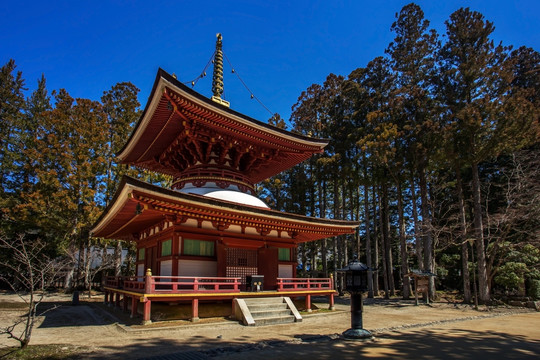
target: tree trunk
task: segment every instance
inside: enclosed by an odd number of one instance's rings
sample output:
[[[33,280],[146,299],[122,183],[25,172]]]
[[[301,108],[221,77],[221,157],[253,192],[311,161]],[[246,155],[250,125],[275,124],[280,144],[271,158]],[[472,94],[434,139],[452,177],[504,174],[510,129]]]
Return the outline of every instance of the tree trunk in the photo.
[[[121,275],[122,265],[122,241],[117,241],[114,251],[114,262],[115,276],[119,276]]]
[[[420,234],[418,215],[417,205],[416,190],[413,172],[411,170],[411,185],[410,189],[411,193],[412,211],[413,221],[414,225],[415,243],[415,248],[418,267],[420,270],[423,266],[423,250],[422,252],[423,245]]]
[[[70,267],[66,274],[64,278],[64,289],[65,289],[69,291],[72,289],[73,289],[73,281],[75,269],[75,265],[76,266],[75,262],[71,262],[73,263],[70,263]]]
[[[373,272],[374,278],[374,294],[378,296],[380,291],[379,282],[379,263],[380,265],[379,258],[380,260],[379,253],[379,243],[378,238],[381,237],[378,230],[377,211],[377,201],[376,186],[373,184],[372,189],[373,194],[372,198],[374,217],[373,221],[374,229],[374,233],[375,235],[373,245],[374,243],[374,251],[375,267],[376,271]]]
[[[366,232],[366,264],[371,270],[372,266],[372,260],[371,239],[370,228],[369,195],[367,180],[364,186],[364,213]],[[373,298],[374,296],[373,272],[369,270],[368,283],[368,298]]]
[[[463,289],[464,299],[464,303],[471,303],[471,296],[470,277],[468,265],[469,264],[469,260],[467,240],[467,230],[466,215],[464,199],[463,193],[463,189],[460,166],[456,163],[456,176],[457,184],[456,184],[458,195],[458,201],[460,221],[461,233],[461,249],[462,269]]]
[[[326,196],[326,190],[324,182],[321,180],[318,181],[319,193],[319,215],[321,218],[325,218],[326,208],[326,204],[325,200]],[[323,239],[321,248],[322,262],[322,268],[324,275],[324,277],[328,277],[328,272],[327,249],[327,239]]]
[[[480,181],[479,179],[478,164],[474,163],[472,165],[472,175],[474,211],[474,224],[475,240],[477,253],[478,275],[478,281],[479,301],[485,304],[489,303],[490,299],[490,291],[487,273],[485,249],[484,242],[482,217],[481,196]]]
[[[338,250],[339,242],[341,237],[333,237],[333,272],[334,280],[337,281],[340,295],[342,295],[343,289],[341,280],[343,278],[341,277],[338,278],[337,268],[338,270],[338,262],[341,258],[341,254]],[[337,179],[337,171],[333,171],[335,175],[333,181],[333,207],[334,219],[339,219],[339,198],[338,191],[339,191]]]
[[[431,228],[429,204],[425,167],[422,165],[419,170],[419,180],[421,200],[422,229],[423,243],[423,252],[424,258],[423,264],[426,271],[434,272],[433,263],[433,240],[431,232]],[[435,293],[434,278],[430,276],[429,279],[429,296],[432,301],[434,299]]]
[[[403,200],[401,184],[398,180],[397,186],[398,206],[399,228],[400,249],[401,263],[402,290],[402,295],[404,299],[409,299],[411,291],[410,282],[410,278],[406,275],[409,273],[408,262],[408,256],[406,240],[404,212],[403,209]]]
[[[384,251],[386,262],[386,268],[387,278],[388,284],[389,296],[395,296],[395,287],[393,275],[393,264],[391,244],[390,235],[390,217],[389,210],[388,183],[383,181],[382,190],[382,202],[381,206],[383,210],[382,217],[382,223],[384,246]]]
[[[91,281],[90,277],[92,258],[92,250],[89,241],[88,241],[85,249],[84,264],[84,288],[87,289],[90,287],[90,283]]]
[[[383,203],[384,199],[380,198],[383,196],[380,193],[378,197],[379,215],[379,227],[381,230],[380,243],[380,247],[382,251],[382,257],[381,261],[382,263],[383,281],[383,285],[385,294],[385,298],[388,299],[389,297],[389,285],[388,270],[387,266],[388,266],[386,246],[386,237],[385,235],[386,231],[386,227],[384,223],[385,219],[385,216],[383,208]],[[383,185],[380,190],[382,190]]]

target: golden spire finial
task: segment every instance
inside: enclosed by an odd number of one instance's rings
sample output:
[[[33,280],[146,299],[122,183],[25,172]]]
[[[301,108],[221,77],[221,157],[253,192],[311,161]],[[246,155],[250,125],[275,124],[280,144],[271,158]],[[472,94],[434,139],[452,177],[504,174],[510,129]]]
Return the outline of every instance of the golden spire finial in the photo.
[[[214,66],[213,73],[212,90],[213,94],[212,99],[214,101],[222,104],[229,107],[229,103],[221,98],[224,89],[223,76],[223,63],[222,40],[222,36],[219,32],[216,36],[217,37],[216,44],[216,48],[214,56]]]

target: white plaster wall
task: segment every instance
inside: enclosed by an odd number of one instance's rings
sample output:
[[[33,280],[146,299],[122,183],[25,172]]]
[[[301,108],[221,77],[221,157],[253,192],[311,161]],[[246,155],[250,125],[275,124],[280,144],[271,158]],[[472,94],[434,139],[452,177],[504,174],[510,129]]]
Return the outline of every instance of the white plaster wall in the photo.
[[[178,270],[179,276],[185,276],[208,277],[217,277],[217,261],[191,260],[178,260]]]
[[[291,264],[279,264],[278,271],[278,277],[283,278],[292,278],[293,276],[293,269]]]
[[[160,264],[160,276],[171,276],[172,274],[172,260],[167,260],[165,261],[161,261]]]

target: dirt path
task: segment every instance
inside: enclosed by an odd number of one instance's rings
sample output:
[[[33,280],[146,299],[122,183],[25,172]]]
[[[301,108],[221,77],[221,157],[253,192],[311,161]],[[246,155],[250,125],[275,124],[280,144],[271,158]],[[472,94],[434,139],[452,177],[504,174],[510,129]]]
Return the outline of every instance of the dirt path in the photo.
[[[176,359],[204,359],[208,358],[229,359],[296,359],[307,356],[312,359],[367,358],[381,357],[430,358],[469,358],[479,356],[511,359],[540,358],[540,313],[508,308],[499,308],[488,311],[476,311],[469,307],[443,303],[436,303],[431,306],[414,306],[413,302],[369,300],[364,309],[364,327],[376,334],[373,342],[352,342],[343,340],[339,335],[350,326],[350,315],[347,303],[337,304],[338,311],[305,316],[302,323],[257,327],[246,327],[232,321],[141,329],[135,326],[117,326],[118,311],[106,312],[99,306],[83,303],[78,306],[70,306],[68,302],[40,319],[32,338],[32,344],[63,344],[87,347],[80,358],[97,359],[133,359],[150,358],[172,353]],[[22,312],[2,310],[0,314],[0,323],[5,324]],[[13,341],[0,337],[0,346],[13,345]],[[13,300],[0,295],[0,302]],[[48,301],[69,300],[59,297]]]

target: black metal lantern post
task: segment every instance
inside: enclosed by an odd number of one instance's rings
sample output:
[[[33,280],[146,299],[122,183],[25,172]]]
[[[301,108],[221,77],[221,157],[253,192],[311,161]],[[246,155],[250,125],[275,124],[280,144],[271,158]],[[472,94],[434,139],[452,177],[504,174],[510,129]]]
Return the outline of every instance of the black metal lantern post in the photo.
[[[368,273],[371,269],[364,264],[358,261],[356,254],[353,260],[346,267],[338,271],[345,273],[345,290],[351,294],[351,328],[342,333],[346,339],[361,340],[367,340],[372,338],[373,336],[370,331],[363,329],[363,320],[362,316],[363,310],[363,302],[362,293],[368,291]]]

